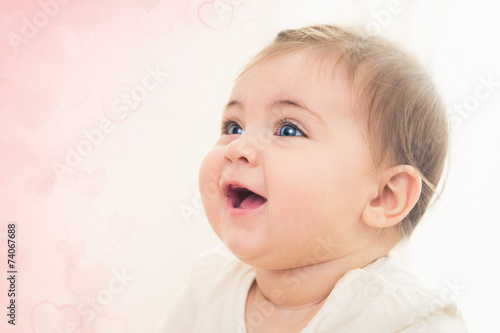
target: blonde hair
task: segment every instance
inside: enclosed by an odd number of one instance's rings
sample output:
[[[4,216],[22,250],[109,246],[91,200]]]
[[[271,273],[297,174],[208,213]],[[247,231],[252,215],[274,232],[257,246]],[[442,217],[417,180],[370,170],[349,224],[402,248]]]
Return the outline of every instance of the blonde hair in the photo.
[[[400,223],[402,237],[410,235],[422,217],[435,193],[444,168],[448,144],[448,127],[444,105],[431,79],[421,64],[390,41],[380,36],[333,25],[318,25],[280,32],[273,43],[257,54],[238,76],[242,76],[257,64],[272,57],[298,51],[304,51],[318,56],[322,60],[333,60],[335,67],[343,68],[353,93],[354,107],[359,110],[360,119],[364,119],[363,126],[368,137],[367,141],[371,148],[376,166],[400,164],[410,165],[416,169],[423,181],[421,194],[417,203],[407,216]]]

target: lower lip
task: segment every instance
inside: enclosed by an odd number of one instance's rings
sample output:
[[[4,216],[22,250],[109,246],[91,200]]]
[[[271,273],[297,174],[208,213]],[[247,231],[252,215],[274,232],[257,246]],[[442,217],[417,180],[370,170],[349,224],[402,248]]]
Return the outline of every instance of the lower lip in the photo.
[[[237,208],[233,207],[233,203],[231,199],[232,198],[227,197],[227,201],[226,201],[228,213],[233,216],[241,216],[254,214],[259,212],[262,211],[267,203],[267,201],[260,205],[256,207],[248,208]]]

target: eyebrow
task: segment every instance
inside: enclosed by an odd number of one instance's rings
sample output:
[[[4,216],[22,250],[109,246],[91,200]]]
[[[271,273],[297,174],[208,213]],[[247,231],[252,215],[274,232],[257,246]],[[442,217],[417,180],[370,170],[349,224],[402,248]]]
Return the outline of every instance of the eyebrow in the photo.
[[[274,109],[285,106],[290,106],[297,109],[302,112],[312,116],[321,122],[325,122],[324,121],[320,115],[312,109],[298,102],[286,99],[275,100],[271,105],[273,109]],[[231,100],[226,106],[226,108],[234,106],[238,108],[243,109],[243,107],[242,103],[236,100]]]
[[[229,102],[228,103],[225,107],[226,108],[233,106],[237,106],[238,108],[242,108],[242,104],[238,101],[237,100],[233,100]]]

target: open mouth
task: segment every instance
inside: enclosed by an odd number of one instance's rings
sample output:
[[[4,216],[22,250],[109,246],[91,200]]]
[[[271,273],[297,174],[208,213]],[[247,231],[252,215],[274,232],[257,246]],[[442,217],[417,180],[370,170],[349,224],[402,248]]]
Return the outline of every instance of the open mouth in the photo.
[[[233,208],[244,209],[253,209],[259,207],[265,203],[267,199],[253,192],[246,188],[240,187],[233,185],[229,185],[226,192],[226,196],[231,200]]]

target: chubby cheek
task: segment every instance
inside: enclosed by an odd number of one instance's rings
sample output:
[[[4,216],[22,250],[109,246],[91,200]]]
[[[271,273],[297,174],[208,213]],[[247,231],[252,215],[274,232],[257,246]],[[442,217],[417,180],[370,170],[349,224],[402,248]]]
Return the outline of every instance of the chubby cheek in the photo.
[[[272,209],[275,216],[281,220],[285,219],[287,223],[297,228],[306,224],[303,220],[306,217],[310,218],[318,213],[318,209],[322,211],[325,206],[324,190],[325,185],[328,181],[321,173],[321,166],[313,159],[301,157],[294,158],[293,154],[282,154],[277,153],[270,154],[273,161],[268,163],[268,167],[266,181],[270,195],[270,200],[269,204]]]
[[[220,206],[224,197],[221,194],[219,185],[219,181],[221,173],[223,160],[222,157],[222,148],[215,146],[204,158],[200,167],[199,176],[199,187],[204,208],[208,219],[212,227],[219,237],[220,236],[218,223],[220,219]]]
[[[282,234],[288,235],[293,232],[297,241],[303,239],[305,248],[311,239],[324,236],[328,233],[341,233],[346,226],[346,222],[355,218],[355,210],[352,206],[354,202],[349,192],[349,186],[350,180],[348,175],[339,172],[333,161],[325,158],[323,153],[319,152],[298,156],[294,158],[293,154],[272,154],[273,161],[270,165],[280,165],[268,170],[267,184],[271,195],[269,205],[271,212],[281,223],[275,228],[282,228]]]

